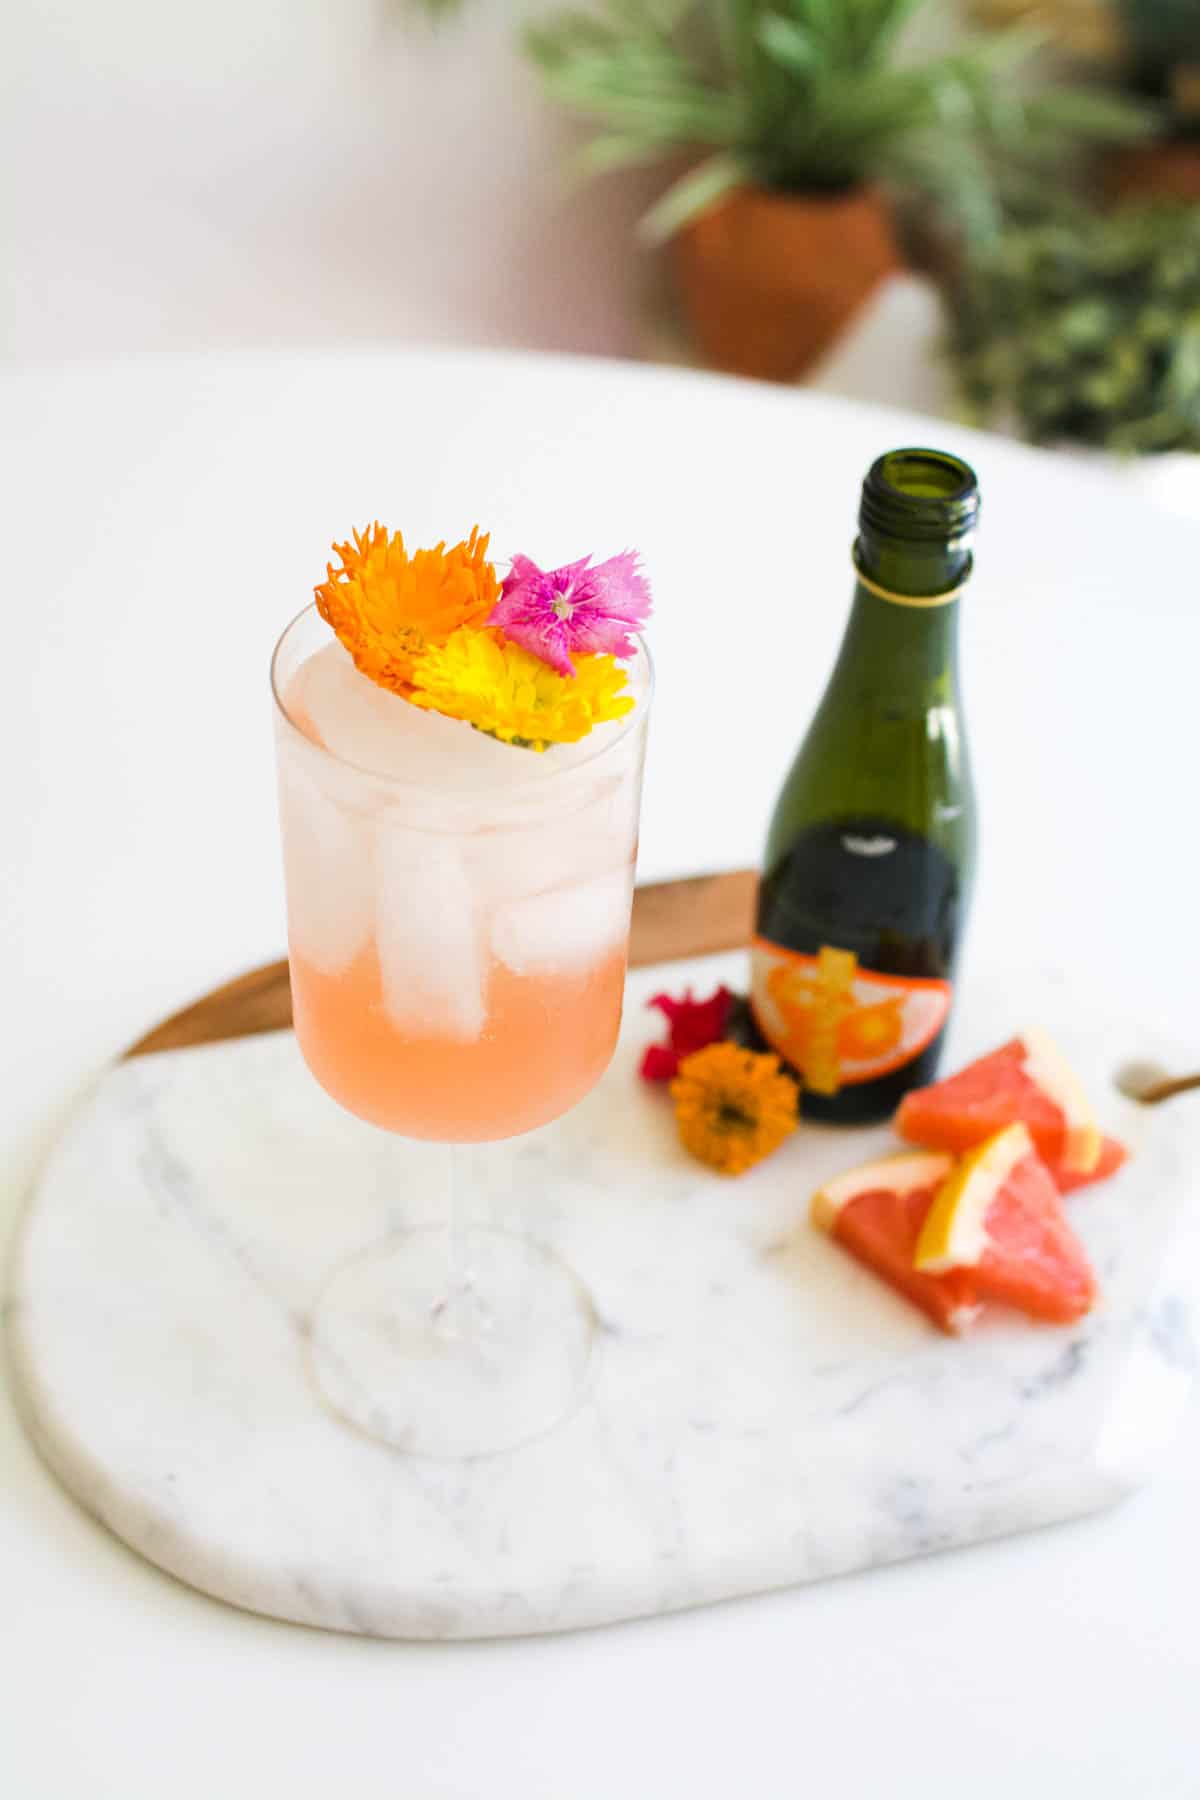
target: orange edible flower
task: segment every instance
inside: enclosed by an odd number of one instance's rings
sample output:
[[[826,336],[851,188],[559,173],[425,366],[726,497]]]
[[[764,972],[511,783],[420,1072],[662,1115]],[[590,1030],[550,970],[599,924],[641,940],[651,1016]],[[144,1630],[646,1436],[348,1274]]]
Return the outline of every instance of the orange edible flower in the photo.
[[[443,646],[459,627],[481,627],[497,602],[501,588],[491,563],[485,558],[490,538],[474,527],[468,540],[447,549],[444,543],[409,555],[400,532],[391,533],[377,522],[369,531],[353,533],[353,543],[334,544],[342,567],[327,566],[327,580],[315,589],[317,608],[350,654],[360,672],[380,686],[407,697],[411,691],[416,662],[430,647]]]
[[[799,1091],[796,1082],[781,1072],[779,1058],[771,1053],[753,1053],[730,1041],[708,1046],[685,1058],[670,1088],[680,1137],[689,1152],[724,1176],[740,1174],[774,1151],[797,1128]]]

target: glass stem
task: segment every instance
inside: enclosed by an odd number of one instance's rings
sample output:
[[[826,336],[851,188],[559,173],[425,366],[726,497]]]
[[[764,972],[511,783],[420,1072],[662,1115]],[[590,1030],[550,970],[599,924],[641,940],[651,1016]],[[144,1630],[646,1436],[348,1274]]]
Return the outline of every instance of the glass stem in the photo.
[[[469,1285],[469,1274],[466,1259],[465,1225],[461,1179],[461,1150],[459,1144],[451,1143],[446,1146],[447,1218],[448,1245],[445,1304],[452,1304]]]
[[[438,1333],[445,1337],[457,1337],[476,1324],[473,1316],[476,1310],[469,1259],[467,1226],[462,1188],[462,1151],[459,1145],[452,1143],[445,1145],[444,1162],[446,1181],[446,1257],[441,1294],[431,1307],[431,1316]]]

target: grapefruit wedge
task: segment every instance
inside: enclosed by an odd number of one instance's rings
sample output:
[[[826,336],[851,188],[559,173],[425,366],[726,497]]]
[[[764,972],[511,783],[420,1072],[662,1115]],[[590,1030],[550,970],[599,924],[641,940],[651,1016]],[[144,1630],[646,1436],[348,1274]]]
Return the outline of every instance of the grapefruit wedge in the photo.
[[[970,1150],[1009,1125],[1022,1123],[1062,1192],[1111,1175],[1128,1156],[1123,1146],[1100,1133],[1081,1085],[1066,1061],[1043,1033],[1030,1030],[942,1081],[910,1092],[902,1101],[894,1121],[898,1134],[910,1142],[959,1154]]]
[[[942,1152],[915,1151],[884,1158],[850,1171],[829,1182],[814,1195],[811,1210],[813,1222],[949,1334],[959,1334],[979,1312],[971,1276],[967,1271],[923,1272],[914,1267],[914,1256],[924,1221],[938,1191],[953,1171],[954,1158]]]
[[[922,1221],[914,1258],[917,1272],[944,1280],[955,1274],[968,1277],[979,1299],[1016,1308],[1036,1319],[1067,1324],[1089,1311],[1097,1290],[1086,1253],[1067,1220],[1054,1179],[1037,1154],[1029,1129],[1019,1122],[1006,1127],[967,1154],[939,1188]]]

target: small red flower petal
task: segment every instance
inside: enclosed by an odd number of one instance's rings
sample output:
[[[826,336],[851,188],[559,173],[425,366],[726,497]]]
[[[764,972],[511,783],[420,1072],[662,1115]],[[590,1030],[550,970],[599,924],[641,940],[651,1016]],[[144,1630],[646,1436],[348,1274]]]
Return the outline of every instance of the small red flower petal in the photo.
[[[680,1060],[722,1039],[735,1001],[734,993],[721,985],[709,999],[701,1001],[694,1000],[690,989],[678,1001],[664,992],[652,997],[648,1005],[660,1011],[668,1021],[668,1044],[652,1046],[646,1052],[641,1067],[642,1078],[652,1081],[669,1081],[677,1072]]]
[[[690,989],[685,991],[683,998],[677,1001],[664,994],[656,995],[649,1003],[665,1014],[669,1024],[669,1043],[682,1057],[720,1040],[726,1027],[735,997],[726,987],[720,986],[708,1000],[700,1001],[693,999]]]
[[[676,1052],[663,1045],[651,1045],[645,1051],[640,1068],[642,1078],[651,1082],[665,1083],[674,1079],[679,1069],[680,1057]]]

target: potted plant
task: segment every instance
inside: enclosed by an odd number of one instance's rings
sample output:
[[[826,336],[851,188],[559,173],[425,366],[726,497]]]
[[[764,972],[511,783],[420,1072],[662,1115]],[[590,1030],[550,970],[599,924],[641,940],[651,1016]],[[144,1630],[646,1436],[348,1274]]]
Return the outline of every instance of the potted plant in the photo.
[[[684,310],[701,350],[714,365],[736,372],[786,380],[812,364],[900,260],[889,200],[898,189],[934,194],[966,216],[989,206],[981,144],[1014,135],[1043,147],[1051,135],[1141,131],[1142,117],[1128,104],[1089,94],[1020,93],[1014,69],[1030,52],[1029,38],[1017,32],[989,33],[923,58],[905,52],[901,30],[930,0],[599,0],[596,10],[570,9],[528,29],[526,40],[552,98],[601,125],[583,158],[590,170],[684,156],[690,164],[644,222],[651,240],[671,239]]]
[[[1128,454],[1200,450],[1200,210],[1192,205],[1128,205],[1106,214],[1077,210],[1012,228],[970,259],[952,303],[951,349],[969,405],[981,423],[999,419],[1039,443],[1072,444]]]
[[[1104,169],[1104,190],[1112,200],[1164,198],[1200,200],[1200,7],[1195,0],[973,0],[972,14],[986,25],[1033,23],[1065,57],[1127,91],[1156,101],[1161,127],[1151,141],[1114,149]]]
[[[1200,11],[1195,0],[1116,0],[1125,35],[1127,63],[1133,88],[1161,100],[1166,109],[1167,131],[1159,141],[1123,150],[1112,159],[1108,184],[1110,194],[1117,200],[1163,198],[1200,201]]]

